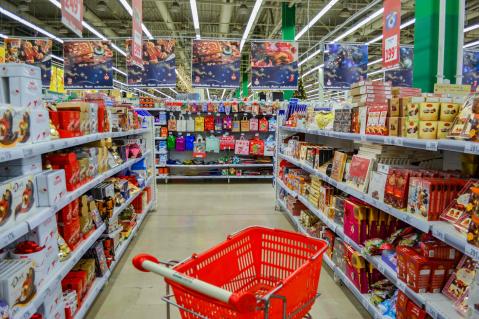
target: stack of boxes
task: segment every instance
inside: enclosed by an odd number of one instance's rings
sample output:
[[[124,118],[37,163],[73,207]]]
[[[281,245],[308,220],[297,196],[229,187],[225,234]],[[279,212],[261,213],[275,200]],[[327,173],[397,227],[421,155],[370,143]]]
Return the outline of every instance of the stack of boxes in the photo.
[[[392,87],[392,98],[388,100],[388,126],[389,136],[407,137],[407,104],[416,102],[415,97],[422,95],[421,94],[421,90],[419,89],[403,87]]]
[[[371,81],[361,81],[352,85],[351,93],[353,104],[357,107],[353,108],[351,126],[351,132],[372,135],[388,135],[386,122],[388,110],[387,100],[391,98],[391,85],[389,82]]]
[[[50,130],[48,113],[47,109],[43,106],[42,100],[41,69],[32,65],[10,63],[0,65],[0,124],[1,128],[0,143],[0,148],[14,147],[18,145],[23,145],[45,141],[50,139]]]
[[[459,99],[439,97],[430,95],[424,95],[422,96],[416,96],[399,98],[399,114],[400,118],[399,125],[400,129],[397,136],[402,136],[410,138],[429,139],[440,139],[447,138],[448,133],[456,116],[458,115],[460,108]],[[389,104],[396,105],[396,100],[391,100]]]

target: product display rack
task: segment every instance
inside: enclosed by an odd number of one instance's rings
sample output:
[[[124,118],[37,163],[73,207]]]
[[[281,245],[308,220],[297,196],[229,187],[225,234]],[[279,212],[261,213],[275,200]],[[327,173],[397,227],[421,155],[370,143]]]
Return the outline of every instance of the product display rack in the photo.
[[[90,190],[100,183],[123,170],[144,159],[151,166],[154,162],[154,128],[150,118],[144,122],[144,128],[122,132],[99,133],[73,138],[61,139],[24,146],[9,150],[0,150],[0,161],[7,161],[26,156],[38,155],[61,149],[77,146],[107,138],[113,138],[140,135],[147,139],[146,148],[142,156],[129,160],[98,175],[93,179],[67,194],[60,202],[53,206],[47,207],[40,207],[22,220],[18,221],[7,230],[0,233],[0,249],[7,246],[31,231],[51,217],[54,217],[56,213],[71,202]],[[104,224],[95,230],[71,252],[69,258],[59,264],[49,276],[47,280],[37,291],[34,297],[26,306],[16,309],[12,315],[12,319],[29,319],[44,302],[46,297],[53,291],[83,256],[104,233],[107,225]],[[148,212],[156,206],[156,183],[152,183],[155,178],[156,170],[152,167],[152,173],[146,181],[143,187],[120,206],[114,209],[114,216],[118,215],[138,197],[147,186],[153,186],[152,199],[139,217],[136,225],[127,239],[120,244],[118,257],[111,266],[109,271],[102,277],[96,278],[82,304],[73,318],[85,318],[86,314],[99,293],[108,281],[112,271],[135,235],[138,231]]]
[[[474,154],[479,151],[479,143],[450,140],[425,140],[384,136],[374,136],[361,134],[345,133],[321,130],[312,130],[282,126],[278,126],[276,153],[278,159],[283,159],[311,174],[319,177],[325,182],[344,192],[369,204],[426,233],[430,232],[435,237],[474,259],[479,260],[479,248],[467,243],[466,239],[449,223],[441,221],[427,221],[388,205],[363,192],[357,190],[343,182],[339,182],[329,177],[325,172],[315,169],[308,164],[290,156],[281,153],[279,144],[282,139],[296,132],[317,136],[347,140],[355,142],[366,142],[399,146],[403,147],[423,149],[434,151],[440,150]],[[361,253],[364,258],[370,263],[400,290],[419,305],[424,306],[427,312],[434,319],[458,319],[463,318],[454,310],[453,303],[441,293],[417,293],[408,287],[406,283],[398,279],[395,271],[382,261],[381,256],[371,256],[364,253],[363,248],[344,234],[342,225],[337,224],[319,209],[309,202],[309,200],[290,189],[276,175],[275,182],[276,187],[277,205],[290,216],[288,218],[299,231],[307,233],[298,220],[290,213],[282,200],[278,196],[281,189],[301,202],[343,241]],[[372,305],[366,295],[360,294],[357,289],[334,264],[332,270],[352,292],[370,314],[375,318],[382,318],[375,306]],[[329,265],[333,261],[325,262]]]
[[[157,174],[157,181],[163,180],[166,184],[170,180],[199,180],[203,179],[208,180],[227,180],[229,184],[231,179],[248,179],[255,180],[272,179],[273,175],[243,175],[239,176],[233,175],[184,175],[179,172],[172,174]],[[178,170],[187,169],[201,169],[251,168],[274,168],[274,163],[261,164],[214,164],[210,165],[206,164],[193,165],[177,164],[167,164],[165,165],[155,164],[156,169],[165,168]],[[253,136],[257,134],[261,136],[276,135],[276,131],[272,131],[262,132],[258,131],[236,132],[220,130],[198,132],[194,131],[183,131],[181,132],[175,131],[171,133],[177,136],[180,134],[219,134],[228,133],[237,136],[243,134],[248,137]],[[202,111],[192,112],[180,110],[173,110],[162,107],[156,107],[152,108],[136,108],[136,110],[146,111],[150,112],[157,117],[156,112],[175,113],[178,119],[179,113],[187,116],[194,115],[224,115],[224,112],[204,112]],[[155,147],[155,155],[169,155],[172,153],[184,156],[183,154],[191,154],[191,151],[181,151],[171,150],[163,152],[157,151]],[[163,141],[168,138],[164,136],[160,136],[156,130],[154,141]],[[244,114],[252,114],[251,112],[240,111],[236,112],[232,112],[228,115],[236,115],[241,116]],[[154,126],[158,129],[161,127],[167,127],[167,123],[161,123],[154,121]],[[276,114],[260,114],[257,116],[263,116],[267,118],[276,117]],[[219,156],[227,152],[233,152],[230,150],[226,150],[214,155],[214,157]],[[192,103],[195,101],[176,101],[175,102]],[[203,103],[201,101],[195,103]]]

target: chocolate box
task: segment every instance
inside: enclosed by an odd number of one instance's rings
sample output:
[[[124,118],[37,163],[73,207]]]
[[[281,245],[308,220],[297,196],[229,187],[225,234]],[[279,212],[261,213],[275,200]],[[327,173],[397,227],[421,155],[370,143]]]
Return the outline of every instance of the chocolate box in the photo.
[[[437,121],[439,118],[440,103],[427,102],[424,102],[419,104],[419,119],[422,121]]]
[[[37,193],[38,201],[38,206],[53,206],[56,204],[60,203],[67,193],[66,186],[65,175],[65,171],[61,169],[62,170],[53,170],[47,171],[36,176]]]
[[[436,121],[426,121],[420,120],[419,123],[419,139],[436,139],[437,137],[437,128],[438,122]]]

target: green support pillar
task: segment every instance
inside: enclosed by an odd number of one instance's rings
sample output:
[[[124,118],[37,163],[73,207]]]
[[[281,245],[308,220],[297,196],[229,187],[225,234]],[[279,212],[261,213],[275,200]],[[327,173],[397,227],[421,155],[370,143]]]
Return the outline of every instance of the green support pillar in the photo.
[[[421,88],[423,92],[432,92],[437,79],[438,50],[439,28],[439,14],[440,8],[438,0],[422,0],[415,3],[415,18],[414,51],[414,74],[413,83],[414,87]],[[456,72],[457,50],[457,36],[459,12],[458,0],[446,0],[445,38],[444,63],[444,78],[454,82]]]
[[[294,41],[296,31],[295,18],[295,12],[296,6],[294,5],[290,7],[288,2],[282,2],[282,40]],[[295,91],[289,90],[285,90],[283,93],[285,101],[291,99]]]
[[[241,97],[241,91],[239,87],[237,90],[236,88],[235,94],[235,98],[240,99]]]
[[[248,85],[248,75],[246,72],[242,72],[241,87],[242,97],[244,98],[249,96]]]

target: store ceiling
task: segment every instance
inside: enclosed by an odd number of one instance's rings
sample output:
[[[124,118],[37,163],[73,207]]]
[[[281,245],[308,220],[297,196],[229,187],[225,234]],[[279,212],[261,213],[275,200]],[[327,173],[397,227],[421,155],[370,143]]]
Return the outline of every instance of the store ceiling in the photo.
[[[179,70],[185,80],[189,82],[191,50],[191,39],[195,37],[189,0],[143,0],[143,16],[144,24],[153,36],[164,37],[173,37],[178,40],[177,53]],[[298,40],[299,44],[301,60],[319,48],[321,43],[330,41],[382,7],[382,0],[339,0],[327,13]],[[219,38],[240,39],[247,24],[256,0],[239,1],[231,0],[196,0],[200,24],[200,33],[202,38]],[[124,39],[131,34],[131,17],[120,2],[125,1],[130,4],[132,0],[84,0],[85,8],[84,18],[86,22],[117,44],[120,48],[124,48]],[[43,28],[61,38],[77,38],[61,22],[61,10],[53,4],[57,0],[0,0],[0,6]],[[249,39],[281,39],[281,0],[264,0],[250,35]],[[296,17],[297,33],[331,0],[289,0],[290,5],[296,4]],[[346,42],[368,42],[381,34],[381,15],[378,18],[360,28],[342,40]],[[31,28],[0,14],[0,34],[24,36],[35,36]],[[479,0],[466,0],[466,11],[465,26],[479,23]],[[402,0],[402,23],[414,18],[415,0]],[[414,24],[401,30],[401,44],[413,44]],[[322,63],[322,54],[319,54],[301,66],[303,73]],[[370,62],[380,58],[380,41],[370,45]],[[465,43],[479,39],[479,28],[465,34]],[[117,54],[117,67],[124,70],[124,57]],[[316,77],[312,75],[304,78],[306,84],[313,83]],[[344,22],[359,11],[361,15],[342,26]],[[61,55],[61,46],[57,44],[54,48],[55,54]],[[370,66],[370,72],[381,67],[378,63]],[[84,30],[84,37],[96,37],[87,30]],[[179,82],[179,90],[189,87]],[[249,48],[246,44],[243,53],[247,55]],[[246,56],[243,63],[247,66]]]

